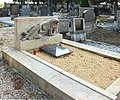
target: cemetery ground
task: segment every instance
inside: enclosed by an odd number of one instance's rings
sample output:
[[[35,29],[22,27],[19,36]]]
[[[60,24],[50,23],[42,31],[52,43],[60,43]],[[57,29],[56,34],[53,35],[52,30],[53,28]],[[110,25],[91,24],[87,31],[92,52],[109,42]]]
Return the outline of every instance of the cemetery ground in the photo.
[[[88,39],[92,40],[106,43],[118,46],[120,46],[120,32],[112,31],[110,31],[102,29],[96,29],[95,31],[88,34],[87,35],[87,39]]]
[[[120,32],[113,30],[107,30],[99,28],[96,28],[94,31],[87,34],[87,39],[89,39],[95,41],[102,42],[114,45],[119,46],[120,46]],[[107,16],[101,16],[100,18],[101,22],[112,23],[113,23],[113,17]]]
[[[40,88],[36,86],[29,80],[24,78],[25,77],[21,75],[18,71],[11,67],[4,61],[2,59],[2,55],[1,50],[6,49],[10,47],[14,47],[14,32],[13,27],[7,27],[3,28],[0,28],[0,99],[36,99],[45,100],[49,100],[49,96],[42,91],[41,90]]]
[[[23,76],[18,72],[14,69],[11,68],[7,63],[2,60],[2,56],[1,51],[10,47],[14,47],[14,28],[12,27],[7,27],[3,28],[0,28],[0,62],[0,99],[9,99],[7,98],[16,99],[35,99],[40,98],[44,100],[48,100],[50,98],[36,86],[33,84],[28,80],[23,79]],[[95,31],[87,34],[87,39],[88,39],[96,41],[103,42],[111,44],[118,46],[120,45],[120,33],[115,31],[110,31],[102,29],[98,29],[98,28],[94,30]],[[107,79],[111,82],[115,80],[115,78],[119,77],[119,74],[115,73],[114,74],[112,77],[108,76]],[[115,63],[117,61],[114,61],[117,70],[115,71],[119,73],[119,71],[117,67],[119,65],[119,61],[118,63]],[[89,53],[88,55],[81,55],[81,56],[83,59],[83,61],[86,60],[85,57],[90,58],[88,57]],[[106,86],[102,84],[99,86],[105,89],[110,83],[106,85]],[[94,64],[96,62],[93,60],[92,59],[90,63]],[[95,81],[94,79],[93,82],[97,84],[99,80]],[[105,64],[109,62],[110,65],[111,61],[107,61],[106,59]],[[108,68],[111,70],[115,70],[113,68],[107,67]],[[79,60],[74,58],[74,54],[72,54],[72,55],[75,60]],[[98,63],[98,64],[100,67],[102,63]],[[87,64],[89,63],[87,60],[85,64]],[[75,68],[73,68],[73,73],[75,70]],[[68,58],[63,58],[64,60]],[[76,53],[75,55],[77,55]],[[45,54],[44,56],[46,56]],[[69,70],[68,68],[67,70]],[[106,73],[105,71],[104,73]],[[110,21],[111,23],[111,20]],[[98,70],[99,72],[99,69]],[[77,73],[77,70],[76,71]],[[84,70],[83,71],[84,73]]]

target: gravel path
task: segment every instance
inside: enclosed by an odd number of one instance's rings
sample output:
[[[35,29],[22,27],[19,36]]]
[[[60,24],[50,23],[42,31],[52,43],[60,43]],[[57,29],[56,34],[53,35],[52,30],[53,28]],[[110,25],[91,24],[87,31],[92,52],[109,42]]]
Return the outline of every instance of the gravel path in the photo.
[[[23,79],[23,77],[18,71],[13,68],[10,67],[6,62],[2,61],[0,61],[0,99],[35,99],[46,100],[50,100],[46,94],[40,90],[40,89],[27,79]]]
[[[14,47],[14,34],[13,27],[7,27],[5,28],[0,28],[0,100],[3,99],[7,99],[5,100],[12,99],[33,99],[46,100],[50,100],[48,95],[45,93],[41,91],[41,89],[36,86],[31,82],[27,79],[24,79],[22,75],[16,70],[12,67],[10,67],[7,63],[2,60],[2,55],[1,50],[6,49],[10,47]]]
[[[95,31],[87,34],[87,39],[89,39],[95,41],[102,42],[114,45],[119,46],[120,46],[120,32],[113,31],[109,31],[104,29],[100,29],[98,27]]]
[[[14,47],[14,28],[12,27],[8,27],[4,28],[0,28],[0,60],[2,56],[1,51],[1,50],[6,49],[10,47]]]
[[[106,43],[93,41],[87,41],[83,44],[93,46],[98,48],[110,51],[120,53],[120,46],[117,46]]]

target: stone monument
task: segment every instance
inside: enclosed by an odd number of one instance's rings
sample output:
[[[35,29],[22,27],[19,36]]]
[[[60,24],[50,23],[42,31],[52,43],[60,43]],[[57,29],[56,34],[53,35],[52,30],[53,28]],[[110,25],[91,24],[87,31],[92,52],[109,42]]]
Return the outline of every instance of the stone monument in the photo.
[[[117,28],[116,26],[117,30],[120,30],[120,10],[117,10]]]
[[[50,44],[57,44],[61,42],[62,40],[62,35],[60,34],[58,34],[58,19],[55,17],[51,16],[48,16],[44,17],[28,17],[16,18],[14,19],[15,23],[15,48],[18,50],[28,50],[41,47],[42,46]]]
[[[85,23],[84,18],[72,18],[71,23],[71,32],[70,30],[71,36],[71,40],[76,41],[81,41],[81,42],[86,40],[86,34],[85,27]]]

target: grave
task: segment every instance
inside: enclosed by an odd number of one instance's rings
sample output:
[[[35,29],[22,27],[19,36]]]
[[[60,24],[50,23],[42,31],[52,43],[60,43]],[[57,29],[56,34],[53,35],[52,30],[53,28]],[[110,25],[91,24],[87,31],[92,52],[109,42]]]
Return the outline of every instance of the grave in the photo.
[[[64,37],[70,39],[74,41],[81,41],[82,42],[86,40],[86,36],[85,23],[84,18],[72,18],[68,19],[59,19],[59,26],[58,31],[63,34]]]
[[[95,17],[94,8],[90,7],[80,7],[79,10],[80,8],[79,12],[79,16],[82,18],[85,18],[86,30],[88,32],[95,30],[94,29],[94,25]]]
[[[71,23],[71,28],[70,32],[71,36],[71,40],[76,41],[81,41],[81,42],[86,40],[86,36],[85,27],[85,23],[84,18],[72,18]]]
[[[16,5],[12,4],[11,7],[11,13],[12,15],[16,15],[20,14],[20,12],[19,5]]]
[[[59,23],[58,32],[60,33],[64,33],[62,34],[69,32],[70,27],[69,24],[70,23],[69,19],[59,19]]]
[[[120,29],[120,10],[117,10],[117,27],[116,27],[119,31]]]
[[[40,42],[48,44],[51,42],[51,45],[54,41],[54,43],[58,43],[62,40],[62,45],[65,44],[69,47],[73,49],[77,49],[79,51],[80,49],[84,50],[90,54],[88,55],[92,55],[94,56],[89,59],[87,59],[89,62],[89,60],[94,58],[95,53],[103,56],[103,59],[108,59],[110,58],[119,60],[117,61],[110,60],[117,64],[111,64],[114,66],[110,66],[113,68],[111,70],[115,69],[113,67],[118,66],[120,58],[120,54],[107,51],[93,47],[84,45],[84,44],[62,39],[61,40],[62,36],[59,34],[52,36],[47,37],[48,41],[44,38],[46,38],[45,32],[45,37],[40,40],[42,38],[36,39],[36,34],[29,33],[31,34],[31,38],[27,38],[30,36],[26,33],[28,33],[37,26],[45,24],[46,19],[48,19],[47,22],[49,22],[49,20],[56,19],[57,18],[48,16],[47,17],[43,17],[23,18],[16,18],[15,21],[15,37],[16,41],[15,48],[17,49],[10,48],[6,50],[3,51],[3,59],[7,60],[10,65],[15,67],[18,70],[26,77],[33,81],[35,84],[40,86],[42,90],[46,91],[50,96],[54,97],[55,100],[59,99],[61,100],[65,99],[66,100],[82,100],[80,99],[87,100],[94,100],[92,99],[99,100],[114,100],[118,97],[119,100],[120,88],[120,83],[119,85],[120,80],[118,75],[118,79],[114,80],[105,90],[87,82],[63,70],[52,64],[47,62],[48,61],[41,59],[44,57],[42,56],[36,57],[36,56],[25,51],[23,50],[29,50],[41,46]],[[70,59],[69,57],[73,57],[72,61],[66,63],[72,64],[75,59],[74,55],[75,54],[71,54],[63,58],[63,62],[68,60],[65,59]],[[84,54],[80,52],[77,56],[82,58],[80,59],[76,59],[78,61],[80,60],[84,57],[80,54]],[[56,59],[54,57],[52,61],[62,60],[62,58]],[[23,40],[21,40],[22,34],[20,34],[24,32],[24,36],[25,36]],[[80,29],[75,28],[74,27],[73,32],[75,32]],[[83,72],[88,70],[86,70],[82,68],[80,70]],[[94,66],[95,67],[99,67],[99,61],[98,65]],[[77,71],[76,69],[72,72],[79,71],[79,68]],[[87,63],[86,68],[88,67],[90,68],[88,64]],[[105,70],[100,67],[99,71],[100,70]],[[46,60],[50,60],[51,56],[49,55],[50,58]],[[42,29],[45,29],[44,25]],[[89,70],[93,72],[95,71],[93,70]],[[49,23],[46,24],[49,26]],[[59,37],[54,37],[54,36],[58,36]],[[36,33],[34,29],[33,31]],[[78,66],[82,66],[84,65],[80,65]],[[87,60],[85,59],[84,59],[82,60]],[[103,77],[99,78],[102,79],[102,78]],[[69,67],[71,66],[66,66]]]
[[[19,15],[24,16],[30,16],[30,7],[29,9],[28,5],[22,5],[22,8],[20,10],[22,11],[20,12],[21,14]]]
[[[52,16],[53,15],[52,12],[52,8],[47,6],[42,6],[40,12],[41,10],[41,16]]]

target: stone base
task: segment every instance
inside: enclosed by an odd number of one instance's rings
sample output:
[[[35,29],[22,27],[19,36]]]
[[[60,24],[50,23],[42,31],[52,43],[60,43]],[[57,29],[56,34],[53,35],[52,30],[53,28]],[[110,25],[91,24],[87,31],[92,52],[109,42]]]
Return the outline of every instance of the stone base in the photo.
[[[80,34],[71,34],[71,40],[76,41],[82,41],[80,42],[85,41],[86,41],[86,33],[82,33]]]
[[[35,39],[23,41],[16,41],[15,44],[15,49],[20,50],[28,50],[41,47],[42,46],[45,44],[47,45],[48,44],[57,44],[61,42],[62,40],[62,35],[61,34],[57,34],[53,36],[43,36],[43,37],[39,39]]]

